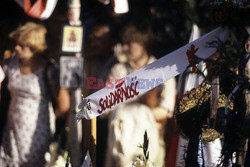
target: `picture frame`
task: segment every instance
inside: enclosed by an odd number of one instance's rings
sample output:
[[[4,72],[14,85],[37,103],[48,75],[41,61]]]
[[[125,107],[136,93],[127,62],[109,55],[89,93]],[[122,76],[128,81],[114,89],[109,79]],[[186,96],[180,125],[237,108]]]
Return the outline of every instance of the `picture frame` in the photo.
[[[62,52],[74,53],[78,53],[82,51],[83,32],[83,28],[82,26],[78,26],[64,25],[63,28],[62,46],[61,51],[62,49]]]
[[[81,88],[83,87],[83,57],[67,56],[61,56],[60,59],[60,87],[64,88],[68,88],[72,89]]]

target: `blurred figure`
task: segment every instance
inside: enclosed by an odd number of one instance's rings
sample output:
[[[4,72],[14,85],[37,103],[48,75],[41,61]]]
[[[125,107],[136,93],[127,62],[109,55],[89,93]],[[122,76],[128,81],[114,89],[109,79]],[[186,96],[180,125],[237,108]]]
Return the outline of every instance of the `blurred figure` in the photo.
[[[84,97],[98,90],[104,88],[106,80],[111,68],[117,61],[115,50],[116,39],[115,34],[115,26],[111,17],[106,19],[98,19],[93,23],[89,37],[89,41],[85,49],[85,74],[87,77],[86,81],[87,81],[84,92]],[[108,121],[106,117],[98,117],[97,120],[97,158],[98,156],[97,166],[103,166],[105,157],[107,138]]]
[[[89,37],[89,41],[85,49],[85,62],[86,76],[89,77],[97,77],[94,79],[102,79],[103,82],[105,82],[112,66],[116,63],[117,63],[117,59],[115,53],[115,46],[117,39],[115,32],[115,26],[113,21],[112,18],[108,18],[104,19],[96,19],[91,28],[91,31]],[[87,92],[90,94],[102,88],[97,86],[96,88],[90,89],[88,84],[87,82]],[[88,78],[87,81],[88,82]]]
[[[132,165],[138,155],[142,155],[142,150],[136,146],[143,141],[143,137],[145,130],[147,130],[149,141],[149,151],[150,159],[155,165],[164,166],[165,147],[164,136],[164,127],[167,119],[173,116],[176,92],[176,84],[175,77],[162,84],[163,86],[154,89],[126,103],[122,104],[113,111],[110,112],[109,119],[108,149],[107,152],[106,167],[119,166],[124,167]],[[123,48],[127,58],[127,62],[114,65],[110,73],[109,78],[116,79],[120,79],[133,72],[156,60],[154,56],[150,55],[150,51],[153,37],[149,28],[140,29],[132,24],[126,27],[122,35]]]
[[[4,61],[4,70],[5,74],[8,79],[8,88],[10,92],[11,98],[8,114],[7,123],[4,131],[1,148],[0,149],[0,166],[26,166],[24,167],[34,166],[41,167],[45,165],[44,153],[48,151],[51,138],[50,121],[49,102],[54,100],[55,108],[54,110],[56,117],[59,117],[70,109],[70,93],[65,89],[59,89],[59,72],[56,66],[51,62],[47,60],[46,55],[47,44],[46,43],[46,36],[47,30],[43,25],[29,22],[13,31],[10,35],[16,42],[15,50],[16,55]]]

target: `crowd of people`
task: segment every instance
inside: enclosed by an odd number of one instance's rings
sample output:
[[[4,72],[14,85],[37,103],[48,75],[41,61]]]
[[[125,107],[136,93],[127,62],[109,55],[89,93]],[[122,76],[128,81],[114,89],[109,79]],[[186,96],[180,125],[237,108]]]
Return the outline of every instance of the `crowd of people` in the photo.
[[[0,78],[1,86],[1,104],[0,166],[8,166],[22,167],[36,166],[46,166],[45,153],[49,151],[49,147],[55,133],[55,120],[62,117],[66,117],[71,108],[71,90],[60,87],[59,77],[60,71],[57,62],[51,60],[53,57],[48,46],[47,35],[50,30],[50,24],[46,24],[29,21],[17,27],[14,31],[8,34],[9,41],[16,43],[8,52],[1,56]],[[196,76],[190,77],[185,74],[184,79],[182,75],[170,79],[159,86],[125,103],[120,105],[113,110],[107,112],[97,118],[96,159],[96,165],[102,167],[126,167],[132,166],[138,155],[142,154],[142,150],[137,145],[143,141],[143,136],[146,129],[149,139],[149,149],[150,161],[157,167],[167,166],[168,155],[171,154],[166,136],[169,135],[169,121],[174,119],[175,107],[178,102],[177,97],[184,94],[184,92],[202,83],[203,79]],[[120,22],[112,18],[95,18],[89,31],[85,31],[84,45],[82,55],[84,59],[83,70],[84,77],[82,92],[83,96],[86,97],[104,87],[107,80],[112,79],[120,79],[141,68],[155,61],[165,55],[153,55],[154,45],[154,34],[150,26],[146,24],[142,26],[135,22],[128,20]],[[90,78],[103,81],[105,84],[100,87],[90,88],[88,82]],[[183,166],[180,162],[184,151],[180,151],[177,160],[178,165]],[[186,146],[184,141],[174,148],[180,150]],[[54,43],[53,46],[61,46]]]
[[[0,162],[1,166],[6,166],[10,165],[19,166],[43,166],[46,164],[44,154],[49,151],[49,146],[52,140],[53,133],[55,130],[55,120],[63,115],[67,115],[70,109],[70,89],[60,88],[59,81],[59,68],[57,64],[50,59],[48,51],[46,38],[47,30],[43,23],[27,22],[9,34],[9,38],[16,43],[10,56],[4,58],[2,62],[3,71],[1,74],[2,81],[1,97],[1,111],[6,113],[4,128],[2,128],[1,141],[1,155]],[[161,166],[165,164],[165,139],[164,139],[166,120],[173,116],[175,103],[176,89],[176,80],[174,78],[132,101],[123,105],[99,118],[97,124],[97,159],[100,159],[103,166],[130,166],[140,151],[136,146],[141,140],[144,132],[147,130],[150,138],[150,156],[153,163]],[[104,81],[108,79],[119,79],[142,67],[155,61],[156,59],[151,53],[153,39],[153,35],[149,27],[142,29],[134,24],[128,24],[118,32],[113,21],[103,20],[97,19],[93,25],[89,37],[89,41],[86,45],[84,50],[85,58],[84,71],[86,78],[91,77],[95,77]],[[98,90],[85,87],[82,89],[86,96]],[[115,34],[121,34],[121,41]],[[10,95],[8,99],[6,92]],[[136,116],[140,113],[141,117]],[[2,110],[5,106],[5,111]]]

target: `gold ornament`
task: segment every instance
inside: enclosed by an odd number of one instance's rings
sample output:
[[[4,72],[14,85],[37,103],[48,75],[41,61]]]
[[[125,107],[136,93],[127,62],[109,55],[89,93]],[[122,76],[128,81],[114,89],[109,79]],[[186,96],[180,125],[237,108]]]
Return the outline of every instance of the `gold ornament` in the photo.
[[[205,118],[204,120],[204,115],[208,117],[209,117],[210,109],[210,96],[211,88],[212,87],[208,86],[201,85],[197,87],[192,89],[184,94],[182,98],[180,99],[179,103],[176,108],[176,112],[175,116],[177,124],[183,135],[188,138],[190,137],[197,125],[195,122],[195,118],[197,113],[200,114],[202,108],[206,113],[203,114],[203,117],[198,120],[199,122],[200,120],[202,124],[206,123],[206,119]],[[225,107],[227,99],[225,95],[220,93],[218,103],[219,107]],[[229,101],[229,103],[227,107],[232,110],[233,109],[233,105],[232,101]]]
[[[214,141],[218,138],[222,138],[224,136],[218,132],[214,129],[208,128],[202,128],[202,139],[204,144]]]

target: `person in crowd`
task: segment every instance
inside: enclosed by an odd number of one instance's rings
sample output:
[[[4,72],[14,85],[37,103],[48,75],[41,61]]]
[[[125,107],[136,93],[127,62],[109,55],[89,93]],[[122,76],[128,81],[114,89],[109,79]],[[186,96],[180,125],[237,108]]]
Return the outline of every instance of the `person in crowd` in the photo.
[[[162,84],[162,86],[156,88],[143,95],[140,96],[126,103],[122,104],[117,108],[109,112],[109,122],[108,147],[106,155],[106,167],[119,166],[125,167],[127,166],[131,166],[137,155],[142,155],[142,150],[136,146],[143,141],[143,136],[146,129],[149,137],[149,151],[150,159],[155,165],[164,166],[165,147],[164,136],[164,129],[167,118],[169,118],[173,116],[176,94],[176,80],[173,78]],[[138,27],[134,24],[128,24],[125,28],[122,34],[123,49],[128,61],[124,63],[118,63],[113,66],[109,75],[109,79],[119,79],[155,61],[157,59],[149,53],[151,48],[153,36],[151,30],[145,27],[143,28]]]
[[[117,58],[115,52],[115,46],[116,42],[114,21],[110,18],[103,19],[97,18],[92,25],[90,33],[88,42],[85,49],[85,74],[87,77],[86,81],[87,81],[85,89],[83,93],[87,96],[88,95],[98,90],[104,88],[106,80],[112,66],[117,62]],[[101,166],[104,164],[107,139],[107,126],[108,122],[107,117],[97,117],[97,158],[98,156],[97,166]]]
[[[56,65],[49,61],[46,55],[47,44],[46,43],[46,37],[47,29],[41,24],[32,22],[28,22],[18,28],[9,35],[16,41],[15,50],[16,54],[12,57],[5,60],[3,67],[5,74],[8,79],[8,88],[10,92],[11,101],[8,110],[8,115],[0,149],[0,166],[23,166],[27,167],[32,166],[41,167],[45,165],[44,153],[48,151],[51,138],[50,123],[50,102],[53,101],[55,116],[59,117],[65,114],[70,108],[70,92],[67,90],[59,87],[59,71]]]
[[[117,58],[115,54],[115,46],[117,39],[116,35],[115,34],[115,26],[114,22],[112,18],[97,18],[92,25],[88,43],[87,44],[85,50],[85,62],[86,76],[89,77],[96,77],[94,83],[96,84],[97,83],[97,79],[100,79],[104,82],[103,87],[105,84],[105,82],[112,66],[116,63],[117,63]],[[101,85],[95,85],[93,88],[88,82],[88,77],[87,79],[87,90],[88,94],[92,93],[102,88]]]

